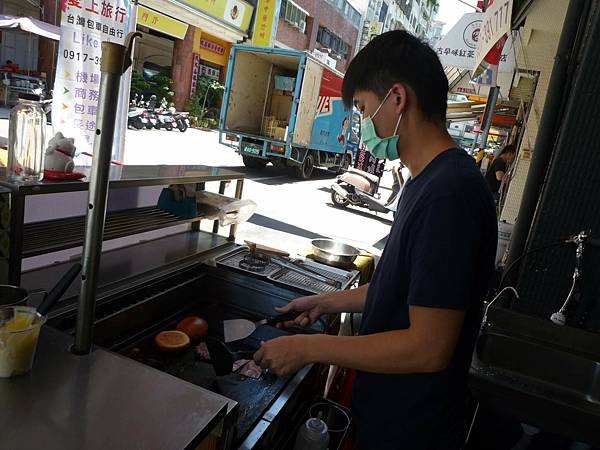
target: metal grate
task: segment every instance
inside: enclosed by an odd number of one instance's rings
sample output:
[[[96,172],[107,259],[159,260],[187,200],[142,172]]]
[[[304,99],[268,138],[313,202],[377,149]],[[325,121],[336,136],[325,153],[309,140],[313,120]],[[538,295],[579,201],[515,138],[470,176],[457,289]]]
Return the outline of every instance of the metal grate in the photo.
[[[281,269],[281,267],[275,263],[271,262],[266,266],[265,270],[258,272],[245,269],[240,267],[240,263],[249,252],[246,248],[240,248],[235,251],[216,260],[217,264],[237,269],[243,271],[247,273],[256,274],[260,274],[268,277]]]
[[[270,276],[269,278],[275,281],[286,284],[286,285],[315,293],[319,293],[334,292],[338,290],[333,286],[329,284],[321,282],[309,277],[285,268],[280,271]],[[320,270],[319,272],[328,277],[334,279],[338,278],[329,272]],[[348,282],[348,278],[344,278],[339,280],[342,284],[342,289],[344,288],[344,284]]]
[[[24,224],[23,253],[24,258],[55,251],[75,247],[82,244],[84,235],[85,216],[77,216],[68,218]],[[107,213],[104,235],[104,240],[108,240],[126,236],[178,225],[200,220],[202,217],[182,219],[169,212],[164,211],[154,206],[150,206]]]
[[[260,272],[255,272],[240,267],[239,263],[250,251],[246,248],[242,247],[217,259],[216,261],[217,265],[228,267],[257,276],[263,276],[276,283],[314,293],[336,292],[339,289],[329,284],[314,279],[283,267],[274,262],[270,262],[264,271]],[[300,261],[300,264],[308,267],[312,270],[332,280],[339,281],[341,284],[340,290],[347,289],[356,279],[358,275],[358,271],[348,271],[326,266],[325,265],[307,260],[306,262]]]

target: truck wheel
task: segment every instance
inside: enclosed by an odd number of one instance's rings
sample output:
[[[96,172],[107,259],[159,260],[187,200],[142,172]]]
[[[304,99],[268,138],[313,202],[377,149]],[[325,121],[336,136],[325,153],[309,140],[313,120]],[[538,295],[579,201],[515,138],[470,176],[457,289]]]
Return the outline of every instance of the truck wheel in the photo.
[[[301,180],[305,180],[309,179],[312,174],[314,167],[314,159],[313,155],[309,153],[306,156],[302,165],[294,167],[295,177]]]
[[[344,208],[349,205],[349,200],[342,197],[336,192],[333,189],[331,192],[331,198],[334,205],[335,206],[340,208]]]
[[[244,165],[249,168],[252,169],[261,170],[259,169],[264,169],[268,162],[269,161],[244,155],[243,157],[242,155]]]

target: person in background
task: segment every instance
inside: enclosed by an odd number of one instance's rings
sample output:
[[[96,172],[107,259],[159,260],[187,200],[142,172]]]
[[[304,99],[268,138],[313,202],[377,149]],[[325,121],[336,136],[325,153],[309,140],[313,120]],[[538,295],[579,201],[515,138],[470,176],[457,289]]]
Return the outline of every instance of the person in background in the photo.
[[[1,70],[8,72],[17,72],[19,71],[19,67],[18,64],[13,63],[13,61],[9,60],[7,60],[4,66],[3,65],[0,69]]]
[[[494,160],[484,176],[491,191],[495,200],[498,201],[500,185],[507,172],[509,166],[515,161],[516,149],[513,144],[507,144],[500,153]]]
[[[460,450],[464,444],[469,414],[466,408],[468,372],[483,313],[483,302],[494,267],[497,242],[497,222],[492,196],[472,157],[457,147],[446,128],[448,81],[436,52],[428,45],[406,31],[394,30],[375,37],[353,59],[344,77],[342,92],[344,103],[349,109],[355,102],[362,115],[362,141],[375,157],[401,161],[409,169],[411,177],[404,185],[388,240],[371,282],[358,288],[296,299],[276,311],[281,313],[298,312],[295,325],[310,326],[320,315],[344,312],[363,312],[359,336],[336,336],[321,334],[283,336],[263,343],[253,358],[261,367],[277,374],[289,375],[309,363],[321,363],[356,369],[352,402],[352,412],[356,430],[356,447],[361,450]]]

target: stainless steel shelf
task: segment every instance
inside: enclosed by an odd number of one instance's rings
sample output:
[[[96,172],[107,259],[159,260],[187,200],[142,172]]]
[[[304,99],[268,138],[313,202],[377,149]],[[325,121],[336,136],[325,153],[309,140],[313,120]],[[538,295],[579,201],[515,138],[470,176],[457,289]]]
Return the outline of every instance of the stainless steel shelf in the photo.
[[[163,165],[146,166],[130,165],[126,166],[113,166],[110,173],[109,184],[110,189],[119,188],[149,186],[163,186],[173,184],[187,184],[237,180],[243,179],[244,175],[229,169],[220,167],[184,165],[179,166]],[[65,192],[88,191],[89,183],[87,177],[80,181],[50,181],[46,180],[33,184],[16,184],[8,182],[6,176],[6,168],[0,168],[0,185],[10,189],[14,193],[22,195],[34,195]],[[75,171],[89,175],[90,167],[77,167]]]
[[[24,258],[75,247],[82,245],[84,236],[85,216],[72,217],[40,222],[24,224],[23,250],[22,254]],[[201,220],[203,216],[186,219],[178,217],[171,213],[161,210],[154,206],[117,211],[107,214],[103,241],[109,240],[183,224],[190,223]]]

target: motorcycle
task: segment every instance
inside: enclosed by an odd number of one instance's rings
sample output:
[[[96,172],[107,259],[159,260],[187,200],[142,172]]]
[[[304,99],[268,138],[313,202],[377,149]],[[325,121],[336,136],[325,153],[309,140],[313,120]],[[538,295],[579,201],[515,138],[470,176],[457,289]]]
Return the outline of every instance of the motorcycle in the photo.
[[[139,107],[132,103],[129,108],[128,113],[128,122],[127,120],[128,127],[132,127],[138,130],[140,130],[144,128],[148,122],[147,118],[144,114],[146,109]]]
[[[174,120],[176,125],[180,132],[184,132],[188,129],[190,125],[189,114],[188,112],[176,112],[175,108],[171,107],[169,110]]]
[[[148,110],[148,106],[149,102],[144,102],[144,96],[142,93],[139,97],[136,92],[133,97],[129,102],[128,117],[127,123],[129,127],[139,130],[145,128],[150,129],[154,126],[150,119],[152,115]]]
[[[175,125],[175,120],[171,113],[168,111],[158,110],[157,112],[156,110],[157,119],[159,123],[161,128],[163,128],[168,131],[172,131]]]
[[[378,191],[380,178],[375,175],[351,167],[345,172],[336,178],[336,182],[331,187],[331,198],[335,207],[344,208],[350,205],[366,208],[371,211],[384,213],[395,212],[397,205],[397,200],[404,182],[401,172],[403,165],[396,165],[390,169],[394,181],[391,194],[386,201],[381,200],[381,195]]]

